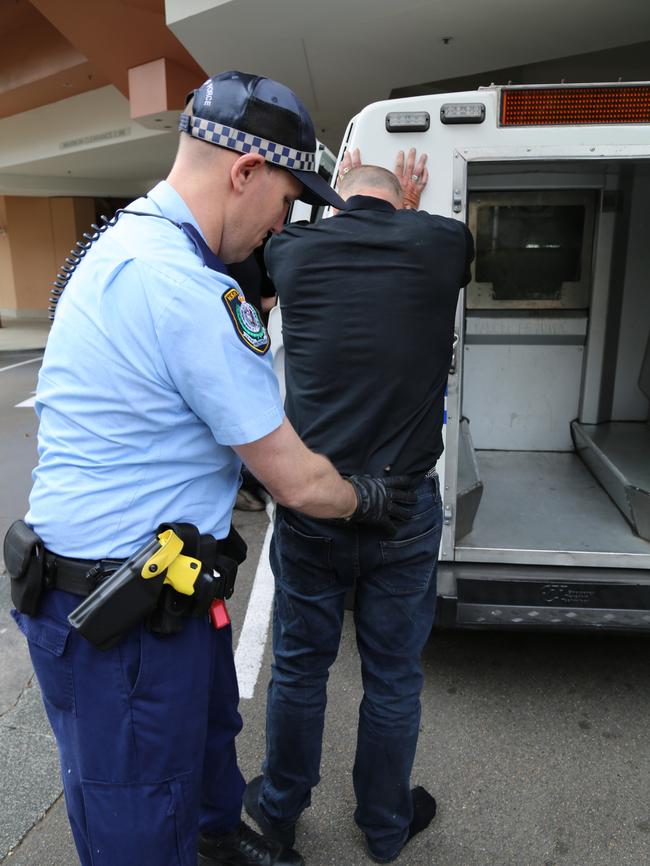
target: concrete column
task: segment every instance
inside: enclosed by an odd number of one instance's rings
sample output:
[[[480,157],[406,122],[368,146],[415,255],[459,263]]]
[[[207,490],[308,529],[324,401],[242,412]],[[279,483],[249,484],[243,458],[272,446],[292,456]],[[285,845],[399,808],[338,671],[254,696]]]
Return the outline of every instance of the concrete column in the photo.
[[[6,200],[5,196],[0,196],[0,315],[16,307],[15,287],[9,235],[7,225]]]
[[[53,198],[5,196],[0,199],[0,227],[5,229],[6,234],[0,233],[0,315],[9,318],[46,318],[51,286],[58,269],[76,241],[95,219],[94,198],[57,197]]]
[[[197,76],[196,70],[189,70],[167,58],[160,58],[128,70],[130,113],[132,119],[149,129],[176,129],[180,112],[184,107],[186,95],[201,84],[204,79]]]

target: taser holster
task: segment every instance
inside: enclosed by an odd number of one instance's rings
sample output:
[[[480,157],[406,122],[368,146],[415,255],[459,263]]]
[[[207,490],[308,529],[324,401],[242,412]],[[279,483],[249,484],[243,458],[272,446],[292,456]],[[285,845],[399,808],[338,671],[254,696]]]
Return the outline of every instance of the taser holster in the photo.
[[[125,561],[90,594],[68,617],[70,624],[96,647],[104,650],[114,646],[128,629],[144,620],[151,631],[162,635],[173,634],[182,628],[184,618],[205,616],[215,598],[227,598],[232,594],[238,564],[245,560],[246,544],[233,528],[225,541],[217,541],[211,536],[200,536],[197,527],[190,524],[163,524],[158,529],[155,536]]]

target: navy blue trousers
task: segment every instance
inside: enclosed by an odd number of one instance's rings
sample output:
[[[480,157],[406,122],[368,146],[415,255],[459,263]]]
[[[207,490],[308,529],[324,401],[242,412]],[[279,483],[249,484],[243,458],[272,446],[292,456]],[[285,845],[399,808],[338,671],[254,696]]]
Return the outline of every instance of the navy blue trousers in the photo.
[[[267,748],[259,803],[266,815],[280,825],[292,824],[310,803],[310,790],[318,783],[328,674],[339,648],[346,592],[356,583],[355,622],[358,649],[360,654],[364,695],[360,706],[353,780],[357,803],[355,821],[365,833],[372,853],[379,857],[393,857],[405,843],[412,814],[410,779],[420,724],[420,695],[423,679],[419,657],[432,628],[436,595],[436,567],[441,531],[441,502],[437,478],[423,480],[410,517],[391,538],[375,529],[314,520],[279,508],[271,549],[271,562],[276,582],[273,628],[274,660],[267,704]]]
[[[227,833],[239,824],[244,781],[237,766],[234,740],[241,727],[230,627],[217,631],[206,620],[188,619],[181,633],[160,638],[137,626],[115,647],[105,652],[96,649],[69,626],[66,615],[82,601],[79,597],[58,591],[46,592],[37,617],[12,612],[26,639],[59,751],[66,806],[81,866],[197,866],[197,832]]]

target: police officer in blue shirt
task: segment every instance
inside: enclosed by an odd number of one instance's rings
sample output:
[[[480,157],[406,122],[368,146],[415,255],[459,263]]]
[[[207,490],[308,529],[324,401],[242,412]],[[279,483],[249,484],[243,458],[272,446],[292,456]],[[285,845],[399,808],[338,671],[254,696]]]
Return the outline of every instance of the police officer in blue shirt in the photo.
[[[243,460],[280,502],[316,517],[391,524],[410,500],[404,481],[340,476],[328,460],[306,449],[285,417],[270,361],[268,336],[256,312],[227,271],[227,263],[243,260],[271,232],[280,232],[291,202],[297,198],[339,206],[343,203],[314,171],[315,135],[303,103],[287,88],[272,80],[231,71],[209,79],[195,92],[181,119],[180,146],[169,177],[121,214],[87,251],[61,297],[39,377],[36,406],[39,417],[39,456],[27,518],[11,529],[4,544],[17,624],[27,639],[46,708],[58,744],[68,814],[81,866],[196,866],[213,864],[283,866],[303,863],[297,852],[266,841],[239,820],[244,782],[237,766],[234,739],[241,726],[229,627],[214,628],[204,610],[183,616],[181,628],[154,628],[150,619],[130,627],[108,649],[100,650],[69,624],[68,616],[120,561],[131,556],[163,524],[192,527],[203,540],[227,539]]]

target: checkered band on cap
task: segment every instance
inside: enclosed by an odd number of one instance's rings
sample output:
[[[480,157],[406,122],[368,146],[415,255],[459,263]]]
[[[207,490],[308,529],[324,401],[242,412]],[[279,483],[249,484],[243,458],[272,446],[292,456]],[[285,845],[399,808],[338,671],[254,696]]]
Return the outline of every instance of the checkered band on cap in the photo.
[[[181,128],[188,132],[195,137],[223,147],[245,153],[256,153],[262,156],[269,162],[288,169],[311,171],[315,171],[315,153],[307,151],[300,151],[255,135],[215,122],[196,117],[189,117],[184,114],[181,118]]]

